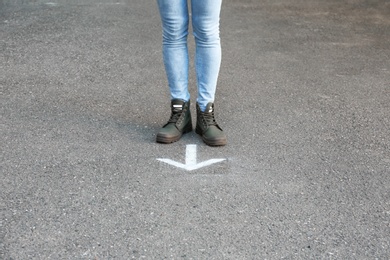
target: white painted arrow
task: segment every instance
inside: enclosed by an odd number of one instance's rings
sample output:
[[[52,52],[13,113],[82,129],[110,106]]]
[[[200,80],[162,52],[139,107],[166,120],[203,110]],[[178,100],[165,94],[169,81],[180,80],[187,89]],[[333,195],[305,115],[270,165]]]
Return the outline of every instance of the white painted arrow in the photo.
[[[192,144],[186,146],[186,155],[185,164],[180,163],[172,160],[170,159],[166,159],[158,158],[157,160],[161,161],[166,163],[186,170],[189,171],[195,170],[213,164],[223,161],[227,159],[212,159],[199,163],[197,163],[197,146]]]

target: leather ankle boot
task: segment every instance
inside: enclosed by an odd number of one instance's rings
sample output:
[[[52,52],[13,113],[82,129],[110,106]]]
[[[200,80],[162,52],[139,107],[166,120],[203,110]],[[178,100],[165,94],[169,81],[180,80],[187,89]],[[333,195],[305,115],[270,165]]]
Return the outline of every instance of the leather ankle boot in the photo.
[[[208,103],[205,111],[203,113],[201,110],[198,103],[196,107],[197,109],[197,116],[196,133],[200,135],[202,139],[207,145],[214,146],[221,146],[226,145],[227,141],[225,134],[221,128],[216,122],[214,114],[214,103]]]
[[[159,143],[172,143],[179,140],[183,134],[187,133],[192,131],[192,123],[190,109],[190,101],[186,102],[179,99],[173,99],[171,102],[171,116],[169,120],[160,130],[157,135],[156,140]]]

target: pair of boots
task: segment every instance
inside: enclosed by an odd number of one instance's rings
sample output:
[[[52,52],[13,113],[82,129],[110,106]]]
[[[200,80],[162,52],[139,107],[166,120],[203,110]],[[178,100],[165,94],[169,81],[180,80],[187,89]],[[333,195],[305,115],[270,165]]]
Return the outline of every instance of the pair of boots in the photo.
[[[192,123],[190,109],[190,101],[186,102],[178,99],[171,100],[171,116],[167,124],[164,125],[158,133],[156,140],[159,143],[171,143],[179,140],[183,134],[187,133],[192,131]],[[197,114],[196,133],[200,135],[206,144],[212,146],[221,146],[226,145],[227,141],[222,129],[218,125],[215,120],[214,113],[214,103],[208,103],[205,112],[201,111],[199,106],[197,103],[196,108]]]

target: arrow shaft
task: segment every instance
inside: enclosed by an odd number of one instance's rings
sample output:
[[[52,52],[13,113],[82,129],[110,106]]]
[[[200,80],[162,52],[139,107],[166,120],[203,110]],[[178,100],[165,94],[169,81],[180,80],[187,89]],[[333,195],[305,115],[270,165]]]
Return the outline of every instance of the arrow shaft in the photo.
[[[188,166],[196,165],[197,161],[197,146],[195,145],[187,145],[186,148],[186,155],[185,164]]]

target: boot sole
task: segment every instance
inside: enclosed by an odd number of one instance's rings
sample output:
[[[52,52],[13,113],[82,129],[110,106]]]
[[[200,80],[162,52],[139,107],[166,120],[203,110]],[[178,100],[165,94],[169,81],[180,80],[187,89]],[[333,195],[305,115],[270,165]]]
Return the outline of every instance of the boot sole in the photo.
[[[210,146],[216,146],[214,147],[221,146],[225,146],[227,144],[227,140],[226,139],[214,140],[211,141],[206,139],[202,137],[202,139],[204,142],[205,143]]]
[[[203,137],[203,136],[200,130],[199,131],[197,127],[195,131],[198,135],[200,135],[205,144],[209,145],[210,146],[224,146],[228,143],[227,142],[226,138],[220,139],[209,140]]]
[[[182,136],[184,134],[191,132],[193,130],[192,125],[191,123],[184,128],[182,133],[180,135],[176,136],[169,137],[161,135],[157,135],[156,140],[157,143],[168,144],[173,143],[179,140]]]

